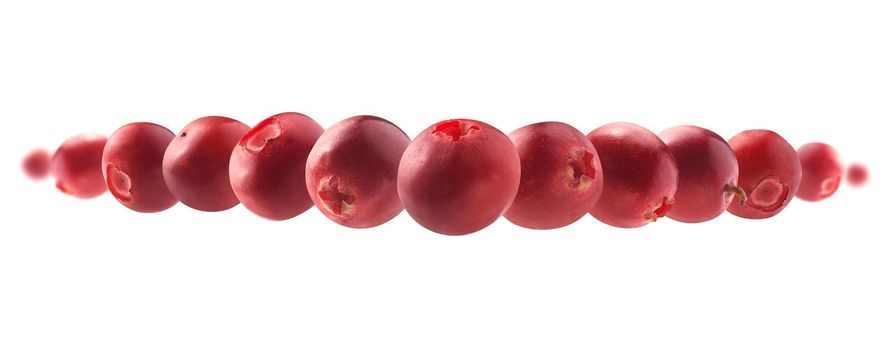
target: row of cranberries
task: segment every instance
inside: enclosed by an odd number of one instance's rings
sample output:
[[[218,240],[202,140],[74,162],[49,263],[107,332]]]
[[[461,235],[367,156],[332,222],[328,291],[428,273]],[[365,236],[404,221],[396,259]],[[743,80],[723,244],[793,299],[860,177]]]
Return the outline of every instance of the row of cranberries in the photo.
[[[357,229],[381,225],[406,209],[412,218],[429,230],[448,235],[463,235],[483,229],[502,216],[522,227],[552,230],[569,224],[589,213],[606,224],[626,228],[640,227],[665,216],[681,222],[695,223],[711,220],[726,210],[737,216],[754,219],[770,218],[783,210],[794,196],[813,202],[827,198],[838,189],[844,169],[834,148],[822,143],[810,143],[796,150],[778,134],[767,130],[747,130],[726,141],[712,131],[694,126],[673,127],[657,135],[632,123],[609,123],[586,135],[564,122],[545,122],[525,126],[507,135],[483,122],[465,119],[446,120],[432,125],[412,140],[398,127],[385,119],[372,116],[358,116],[342,120],[326,130],[306,115],[291,112],[271,116],[252,128],[232,118],[206,117],[192,121],[176,135],[161,125],[141,122],[124,125],[108,138],[92,134],[77,135],[63,143],[52,157],[45,151],[33,151],[24,160],[24,169],[32,178],[41,178],[52,172],[59,190],[78,198],[93,198],[109,190],[122,205],[139,212],[160,212],[180,202],[201,211],[224,211],[240,203],[259,216],[279,221],[297,216],[314,205],[334,222]],[[847,180],[860,186],[867,179],[867,169],[857,164],[847,171]]]

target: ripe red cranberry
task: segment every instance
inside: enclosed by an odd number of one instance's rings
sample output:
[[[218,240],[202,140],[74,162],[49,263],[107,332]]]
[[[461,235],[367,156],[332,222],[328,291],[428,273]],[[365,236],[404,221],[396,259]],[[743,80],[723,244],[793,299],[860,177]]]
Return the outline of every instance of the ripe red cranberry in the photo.
[[[859,163],[854,163],[849,165],[847,169],[847,181],[851,186],[855,187],[859,187],[864,186],[867,182],[869,178],[869,172],[868,168],[864,165]]]
[[[520,161],[514,145],[506,135],[490,125],[476,120],[454,119],[434,124],[418,135],[410,144],[402,157],[398,173],[398,189],[401,200],[411,217],[427,229],[446,235],[464,235],[483,229],[498,219],[509,207],[517,191],[520,175]]]
[[[47,150],[40,148],[42,149],[35,149],[26,154],[26,155],[22,162],[22,169],[28,177],[34,180],[43,180],[49,173],[52,159],[50,154]]]
[[[381,118],[373,116],[356,116],[338,122],[325,131],[311,151],[305,171],[307,190],[318,209],[326,216],[335,222],[348,227],[357,228],[367,228],[385,223],[404,210],[398,194],[397,184],[398,170],[402,155],[410,142],[409,137],[397,126]]]
[[[102,155],[104,146],[107,140],[105,136],[94,134],[81,134],[68,139],[57,149],[52,158],[51,173],[56,179],[56,187],[61,191],[74,197],[84,199],[95,197],[104,193],[107,189],[102,172]]]
[[[603,186],[603,178],[601,164],[594,147],[585,135],[570,125],[559,122],[543,122],[524,126],[508,135],[515,146],[520,158],[521,170],[519,187],[511,206],[504,215],[511,222],[520,226],[535,229],[552,229],[569,225],[584,216],[595,204],[601,195]]]
[[[768,130],[747,130],[736,135],[728,141],[738,160],[739,169],[738,184],[745,192],[747,196],[746,206],[735,205],[729,206],[728,211],[733,214],[744,218],[761,219],[772,217],[784,209],[792,199],[800,186],[801,176],[801,168],[798,154],[789,143],[778,134]]]
[[[245,133],[249,130],[248,126],[236,120],[224,117],[212,116],[197,119],[185,126],[172,141],[166,150],[163,160],[163,173],[165,181],[174,196],[188,206],[201,211],[222,211],[236,206],[239,202],[231,187],[229,176],[229,161],[234,148]]]
[[[177,203],[177,199],[172,195],[165,182],[162,169],[162,163],[165,152],[174,135],[168,128],[152,123],[138,122],[125,125],[114,132],[107,141],[102,155],[102,166],[107,186],[111,194],[123,205],[137,212],[151,213],[162,211],[171,207]]]
[[[305,167],[309,152],[323,131],[322,127],[312,119],[300,113],[288,112],[275,115],[264,120],[247,132],[232,151],[229,168],[230,182],[234,192],[245,207],[257,215],[272,220],[284,220],[300,215],[313,205],[305,186]]]
[[[597,151],[603,169],[604,183],[603,194],[596,204],[589,212],[603,223],[622,228],[634,228],[646,225],[665,215],[672,206],[678,182],[678,170],[673,156],[669,149],[655,134],[640,126],[629,123],[611,123],[598,128],[587,135]]]
[[[689,223],[696,223],[708,221],[718,216],[728,208],[735,196],[739,197],[738,204],[746,202],[746,194],[737,186],[738,172],[738,165],[736,156],[726,141],[714,132],[697,126],[677,126],[663,131],[658,135],[672,153],[676,161],[678,169],[678,185],[675,195],[675,204],[665,215],[670,218],[677,221]]]
[[[844,168],[839,156],[834,148],[827,144],[815,142],[807,144],[800,147],[797,151],[800,161],[802,172],[801,181],[798,189],[795,195],[800,199],[808,201],[819,201],[829,197],[837,190],[840,184]]]

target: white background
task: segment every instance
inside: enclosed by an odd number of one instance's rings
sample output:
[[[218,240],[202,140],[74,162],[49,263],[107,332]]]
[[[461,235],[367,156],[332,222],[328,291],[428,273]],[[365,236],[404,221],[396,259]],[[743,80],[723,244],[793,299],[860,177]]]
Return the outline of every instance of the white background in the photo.
[[[125,4],[119,1],[4,1],[0,7],[0,113],[4,124],[2,162],[3,227],[0,236],[0,349],[474,349],[581,349],[893,349],[896,345],[896,303],[893,207],[892,117],[896,116],[896,14],[891,1],[773,1],[621,1],[613,3],[451,1],[446,3],[402,2],[237,3],[226,1]],[[502,219],[483,231],[464,237],[445,237],[423,230],[405,214],[378,228],[353,231],[330,222],[315,209],[287,222],[266,222],[240,207],[221,213],[201,213],[180,205],[157,215],[141,215],[123,208],[108,194],[88,202],[65,197],[48,182],[27,181],[18,167],[22,155],[36,145],[53,149],[70,135],[88,131],[108,134],[129,121],[154,121],[175,130],[204,115],[227,115],[251,124],[283,110],[304,112],[325,126],[355,114],[376,114],[395,122],[412,136],[438,120],[454,117],[479,118],[507,132],[535,121],[564,120],[585,132],[611,121],[634,121],[656,132],[678,124],[699,124],[727,137],[750,127],[775,129],[796,145],[821,140],[836,145],[845,159],[867,162],[872,170],[872,183],[861,191],[845,187],[821,204],[794,201],[780,216],[764,221],[741,220],[727,214],[707,224],[687,225],[665,220],[634,231],[610,228],[588,216],[566,228],[545,232],[523,230]]]

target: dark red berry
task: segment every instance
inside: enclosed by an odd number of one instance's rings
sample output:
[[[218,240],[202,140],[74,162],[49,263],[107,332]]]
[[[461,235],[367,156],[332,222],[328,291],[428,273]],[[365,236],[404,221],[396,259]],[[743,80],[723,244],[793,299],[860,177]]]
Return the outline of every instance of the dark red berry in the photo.
[[[264,120],[246,133],[232,152],[229,168],[230,181],[235,194],[246,208],[259,216],[273,220],[284,220],[300,215],[313,205],[305,186],[305,167],[308,155],[316,141],[323,131],[322,127],[312,119],[300,113],[289,112],[275,115]]]
[[[543,122],[522,127],[508,135],[515,146],[520,158],[521,168],[519,188],[511,206],[504,215],[509,221],[520,226],[535,229],[552,229],[569,225],[584,216],[595,204],[601,195],[603,186],[603,178],[601,164],[594,147],[585,135],[570,125],[558,122]]]
[[[520,160],[513,143],[499,130],[483,122],[466,119],[453,119],[434,124],[418,135],[410,144],[402,157],[398,174],[398,189],[401,200],[411,217],[427,229],[446,235],[464,235],[483,229],[501,217],[510,205],[517,191],[520,175]]]
[[[164,154],[174,135],[169,129],[153,123],[139,122],[125,125],[114,132],[106,143],[102,157],[102,166],[107,186],[111,194],[123,205],[138,212],[150,213],[162,211],[171,207],[177,203],[177,199],[172,195],[165,182],[162,167]]]
[[[664,216],[672,207],[678,181],[678,170],[673,155],[659,137],[643,127],[629,123],[611,123],[596,129],[587,135],[597,151],[602,166],[604,179],[603,194],[590,212],[597,219],[609,225],[624,228],[634,228],[646,225]]]
[[[165,181],[174,196],[188,206],[201,211],[222,211],[236,206],[239,202],[231,187],[229,176],[229,161],[234,148],[245,133],[249,130],[248,126],[236,120],[224,117],[213,116],[200,118],[190,123],[179,132],[167,148],[163,160],[163,172]]]
[[[335,222],[348,227],[357,228],[367,228],[385,223],[400,213],[404,209],[398,194],[397,182],[399,165],[403,153],[410,142],[409,138],[400,128],[384,119],[373,116],[357,116],[340,121],[325,131],[313,148],[309,157],[305,175],[307,183],[307,190],[317,207],[322,213]]]
[[[747,201],[744,206],[738,205],[729,206],[728,211],[733,214],[744,218],[755,219],[762,219],[774,216],[780,212],[789,204],[799,187],[802,173],[798,154],[790,144],[778,134],[768,130],[747,130],[736,135],[728,141],[738,160],[739,169],[738,184],[745,192],[747,196]]]
[[[658,135],[668,147],[674,156],[678,167],[678,185],[675,195],[675,204],[665,215],[679,222],[696,223],[708,221],[722,214],[737,196],[737,205],[746,200],[745,193],[737,186],[738,172],[737,158],[728,143],[721,137],[712,131],[696,126],[678,126],[663,131]]]

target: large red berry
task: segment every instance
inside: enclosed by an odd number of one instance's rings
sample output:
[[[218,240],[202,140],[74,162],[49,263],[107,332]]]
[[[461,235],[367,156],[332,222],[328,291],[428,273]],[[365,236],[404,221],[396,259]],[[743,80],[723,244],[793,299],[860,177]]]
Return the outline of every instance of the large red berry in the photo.
[[[753,219],[762,219],[771,217],[782,211],[791,201],[800,185],[801,177],[801,168],[799,158],[796,151],[786,140],[776,133],[768,130],[747,130],[736,135],[728,141],[738,160],[739,169],[738,184],[745,192],[747,196],[747,201],[744,206],[738,205],[729,206],[728,211],[733,214],[741,217]]]
[[[177,199],[172,195],[165,182],[162,169],[162,165],[164,154],[174,135],[169,129],[153,123],[139,122],[125,125],[114,132],[106,143],[102,156],[102,165],[106,183],[111,194],[123,205],[138,212],[150,213],[162,211],[171,207],[177,203]]]
[[[34,180],[43,180],[49,173],[52,159],[50,153],[46,150],[41,148],[39,149],[35,149],[26,154],[26,155],[22,162],[22,169],[28,177]]]
[[[410,141],[407,135],[398,127],[384,119],[373,116],[356,116],[338,122],[325,131],[311,151],[305,172],[307,190],[318,209],[331,220],[345,226],[355,228],[367,228],[385,223],[404,210],[398,194],[397,184],[398,170],[402,155]]]
[[[726,210],[736,195],[739,197],[738,204],[746,200],[743,190],[737,187],[738,165],[736,156],[726,141],[714,132],[697,126],[677,126],[663,131],[658,135],[667,146],[674,156],[678,167],[678,185],[675,195],[675,205],[666,213],[667,217],[680,222],[695,223],[708,221],[718,216]]]
[[[859,163],[854,163],[849,165],[846,176],[847,176],[847,181],[851,186],[855,187],[859,187],[864,186],[867,182],[869,178],[869,172],[868,168],[864,165]]]
[[[640,126],[629,123],[611,123],[598,128],[587,135],[589,139],[595,147],[602,165],[604,180],[603,193],[590,213],[599,220],[610,225],[623,228],[633,228],[643,226],[664,216],[672,206],[678,182],[678,171],[674,157],[665,144],[655,134]]]
[[[56,151],[53,156],[51,170],[52,175],[56,178],[56,187],[61,191],[74,197],[83,199],[95,197],[104,193],[107,189],[103,176],[101,163],[104,146],[107,140],[105,136],[94,134],[81,134],[66,140]]]
[[[504,215],[509,221],[520,226],[535,229],[551,229],[566,226],[576,221],[586,214],[595,204],[601,195],[603,186],[603,178],[601,164],[594,147],[584,134],[568,124],[557,122],[543,122],[522,127],[508,135],[515,146],[520,158],[521,168],[519,188],[511,206]]]
[[[402,157],[398,174],[398,189],[401,200],[411,217],[427,229],[446,235],[464,235],[483,229],[501,217],[510,205],[518,188],[520,173],[520,160],[513,143],[499,130],[483,122],[465,119],[454,119],[437,123],[424,130],[410,144]]]
[[[308,155],[323,129],[317,122],[300,113],[286,112],[267,118],[246,133],[232,151],[229,167],[230,182],[235,194],[246,208],[259,216],[273,220],[284,220],[300,215],[313,205],[305,186],[305,166]]]
[[[820,201],[832,195],[839,187],[844,170],[844,168],[839,156],[834,148],[827,144],[815,142],[807,144],[800,147],[797,151],[800,161],[802,172],[801,181],[798,189],[795,195],[800,199],[808,201]]]
[[[234,148],[244,134],[249,130],[248,126],[236,120],[224,117],[212,116],[197,119],[185,126],[172,141],[166,150],[163,160],[163,172],[165,181],[172,193],[178,200],[195,209],[205,211],[222,211],[236,206],[239,202],[231,187],[229,176],[229,161]]]

